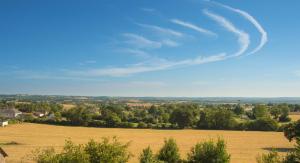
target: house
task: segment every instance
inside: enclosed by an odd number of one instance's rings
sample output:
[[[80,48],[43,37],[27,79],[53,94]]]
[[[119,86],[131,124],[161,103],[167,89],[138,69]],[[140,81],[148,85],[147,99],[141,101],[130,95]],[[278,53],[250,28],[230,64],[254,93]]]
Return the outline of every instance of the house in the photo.
[[[7,153],[0,147],[0,163],[5,163],[5,157],[8,157]]]
[[[1,121],[0,119],[0,126],[4,127],[8,125],[8,121]],[[0,163],[1,163],[1,162],[0,161]]]
[[[7,108],[5,109],[0,109],[0,117],[9,118],[15,118],[23,113],[18,110],[13,108]]]
[[[45,115],[45,113],[39,112],[35,112],[34,115],[38,117],[44,117]]]

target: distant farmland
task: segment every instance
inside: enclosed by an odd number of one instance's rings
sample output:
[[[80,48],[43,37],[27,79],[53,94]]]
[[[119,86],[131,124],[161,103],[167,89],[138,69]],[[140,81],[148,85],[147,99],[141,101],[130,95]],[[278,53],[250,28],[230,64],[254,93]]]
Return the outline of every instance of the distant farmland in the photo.
[[[156,151],[162,146],[164,138],[171,137],[176,139],[182,154],[185,158],[185,155],[196,142],[212,138],[223,137],[227,142],[228,149],[231,155],[231,162],[236,163],[254,163],[257,155],[264,152],[268,152],[272,147],[277,149],[282,152],[287,150],[293,146],[293,144],[288,142],[284,137],[282,132],[260,132],[240,131],[190,130],[164,130],[142,129],[121,129],[74,127],[55,126],[38,124],[31,124],[27,123],[23,124],[11,125],[5,128],[0,128],[0,143],[3,144],[14,141],[18,145],[2,145],[3,149],[7,152],[9,156],[7,160],[8,163],[19,163],[23,157],[31,153],[32,150],[39,147],[53,146],[60,149],[64,143],[65,139],[70,138],[77,143],[86,143],[90,138],[99,139],[102,137],[108,137],[115,136],[119,137],[122,142],[126,142],[131,141],[130,150],[135,156],[129,162],[136,163],[140,152],[149,145]]]

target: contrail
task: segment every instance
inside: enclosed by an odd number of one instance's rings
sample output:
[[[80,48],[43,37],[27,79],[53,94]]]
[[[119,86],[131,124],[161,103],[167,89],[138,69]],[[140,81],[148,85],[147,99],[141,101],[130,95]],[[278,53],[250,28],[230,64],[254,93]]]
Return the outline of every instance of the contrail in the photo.
[[[242,55],[248,48],[250,43],[249,34],[235,27],[230,21],[225,18],[221,16],[211,12],[207,10],[204,10],[203,13],[218,23],[222,26],[227,30],[233,33],[238,37],[238,41],[240,45],[240,50],[234,54],[227,57],[237,57]]]
[[[231,7],[217,2],[212,1],[208,1],[210,2],[217,5],[225,8],[231,11],[235,12],[239,14],[252,23],[257,29],[261,34],[260,44],[252,51],[247,55],[249,55],[253,54],[260,50],[267,42],[268,40],[267,33],[257,20],[251,15],[248,13],[242,10]]]

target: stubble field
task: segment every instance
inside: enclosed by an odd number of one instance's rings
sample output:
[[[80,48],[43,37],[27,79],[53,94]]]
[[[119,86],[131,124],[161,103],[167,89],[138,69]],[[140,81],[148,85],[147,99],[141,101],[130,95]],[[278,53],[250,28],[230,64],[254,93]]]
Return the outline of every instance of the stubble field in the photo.
[[[258,154],[268,152],[271,148],[275,148],[282,153],[294,146],[286,139],[281,132],[258,132],[242,131],[190,130],[164,130],[142,129],[125,129],[74,127],[57,126],[49,125],[24,123],[22,124],[11,125],[4,128],[0,128],[0,143],[3,144],[14,141],[20,144],[16,145],[2,145],[2,147],[8,154],[7,163],[19,163],[23,158],[23,162],[29,162],[27,158],[35,148],[53,146],[59,150],[64,144],[65,139],[72,138],[70,139],[77,143],[85,143],[91,138],[99,140],[103,137],[108,137],[117,136],[121,142],[125,142],[132,141],[129,149],[134,155],[134,157],[130,159],[130,163],[134,163],[138,162],[138,157],[143,148],[145,148],[150,145],[152,149],[156,152],[163,144],[164,139],[171,137],[176,139],[182,156],[185,157],[190,148],[198,142],[210,139],[215,139],[219,137],[224,138],[227,143],[228,150],[231,155],[231,163],[253,163]]]

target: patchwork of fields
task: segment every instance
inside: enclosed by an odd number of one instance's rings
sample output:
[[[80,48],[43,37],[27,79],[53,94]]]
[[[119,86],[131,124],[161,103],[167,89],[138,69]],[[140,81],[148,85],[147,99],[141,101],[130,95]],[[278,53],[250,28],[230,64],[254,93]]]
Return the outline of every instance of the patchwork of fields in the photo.
[[[129,161],[133,163],[138,162],[138,157],[142,149],[150,145],[155,152],[162,146],[164,138],[172,137],[176,139],[183,157],[185,157],[186,154],[195,143],[212,138],[222,137],[226,140],[229,151],[231,155],[231,162],[236,163],[254,163],[256,156],[260,153],[267,152],[271,148],[275,148],[282,152],[286,151],[294,145],[284,138],[283,133],[277,132],[226,131],[206,130],[164,130],[142,129],[121,129],[76,127],[68,127],[26,123],[22,124],[11,125],[4,128],[0,128],[0,143],[2,144],[13,141],[20,144],[16,145],[6,145],[2,146],[9,156],[7,160],[8,163],[18,163],[23,159],[24,162],[30,162],[26,159],[33,149],[40,147],[54,146],[59,149],[64,143],[65,139],[70,138],[77,143],[86,143],[90,138],[99,139],[102,137],[108,137],[117,136],[123,142],[131,141],[130,150],[135,156]]]

